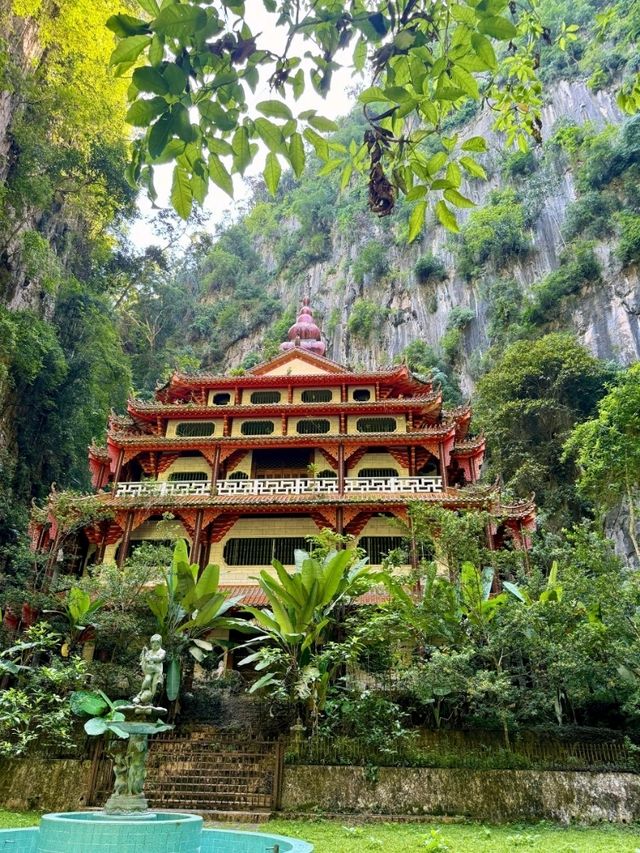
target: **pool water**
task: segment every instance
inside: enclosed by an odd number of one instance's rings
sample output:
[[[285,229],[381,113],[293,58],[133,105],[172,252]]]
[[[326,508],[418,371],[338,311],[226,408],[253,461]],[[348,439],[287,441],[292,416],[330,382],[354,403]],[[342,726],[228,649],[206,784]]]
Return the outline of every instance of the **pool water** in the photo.
[[[262,833],[216,829],[204,829],[202,818],[187,814],[157,813],[151,818],[110,818],[95,812],[44,814],[40,827],[0,830],[0,853],[91,853],[312,853],[313,846],[303,841]]]

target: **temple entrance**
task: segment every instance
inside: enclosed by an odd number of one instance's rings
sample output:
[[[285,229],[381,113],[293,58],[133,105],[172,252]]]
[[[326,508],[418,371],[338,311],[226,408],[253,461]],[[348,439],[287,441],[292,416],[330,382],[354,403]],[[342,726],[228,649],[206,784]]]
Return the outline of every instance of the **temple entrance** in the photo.
[[[260,479],[305,478],[309,476],[308,467],[311,461],[311,450],[303,448],[283,448],[270,450],[253,450],[253,478]]]

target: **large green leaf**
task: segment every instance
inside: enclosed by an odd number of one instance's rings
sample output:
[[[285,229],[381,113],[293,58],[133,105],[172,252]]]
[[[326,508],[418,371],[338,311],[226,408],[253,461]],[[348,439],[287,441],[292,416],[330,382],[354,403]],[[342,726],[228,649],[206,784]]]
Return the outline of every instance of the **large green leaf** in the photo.
[[[159,71],[149,66],[134,69],[132,80],[137,89],[144,92],[148,92],[160,95],[166,95],[169,91],[169,87],[167,82]]]
[[[178,164],[174,167],[171,195],[171,201],[175,210],[182,219],[187,220],[191,213],[193,202],[193,197],[189,177],[185,169]]]
[[[234,169],[242,175],[251,161],[251,154],[249,142],[249,136],[246,127],[240,125],[235,132],[232,140],[233,160]]]
[[[127,122],[132,125],[138,127],[147,127],[155,118],[163,113],[169,106],[164,98],[158,97],[146,100],[141,98],[137,99],[130,107],[125,117]]]
[[[145,35],[136,35],[122,39],[118,44],[112,53],[110,59],[110,65],[120,65],[134,62],[151,41],[151,36]]]
[[[348,564],[351,558],[351,554],[348,550],[344,550],[335,554],[329,561],[324,569],[324,577],[321,589],[319,593],[321,607],[327,605],[335,595],[340,583],[343,578]]]
[[[265,166],[263,173],[266,185],[270,193],[275,197],[279,184],[282,170],[276,154],[271,151],[267,155]]]
[[[154,31],[162,35],[180,39],[188,38],[205,27],[208,19],[205,10],[200,6],[189,4],[181,4],[173,3],[165,6],[151,25]]]
[[[302,136],[296,132],[292,134],[289,143],[289,160],[295,173],[296,177],[300,178],[304,170],[305,162],[305,151]]]
[[[106,23],[107,28],[120,37],[125,37],[143,34],[150,32],[148,23],[141,19],[133,17],[127,14],[117,14],[110,17]]]
[[[167,696],[170,701],[175,701],[179,695],[181,679],[181,663],[179,657],[176,656],[169,658],[166,675],[166,690]]]
[[[233,183],[232,178],[220,159],[216,154],[211,154],[209,158],[209,173],[213,182],[232,198],[233,196]]]
[[[98,736],[104,734],[108,728],[108,722],[101,717],[93,717],[85,722],[84,727],[87,734],[91,736]]]
[[[511,40],[516,36],[517,32],[516,27],[509,21],[505,18],[500,16],[491,16],[482,18],[479,22],[478,27],[478,31],[499,40]]]
[[[196,584],[195,588],[197,597],[210,596],[215,594],[218,590],[220,574],[220,567],[214,564],[210,564],[206,566]]]
[[[91,691],[75,691],[69,696],[69,701],[72,712],[77,715],[86,715],[94,717],[98,717],[102,715],[107,711],[109,706],[98,693]]]

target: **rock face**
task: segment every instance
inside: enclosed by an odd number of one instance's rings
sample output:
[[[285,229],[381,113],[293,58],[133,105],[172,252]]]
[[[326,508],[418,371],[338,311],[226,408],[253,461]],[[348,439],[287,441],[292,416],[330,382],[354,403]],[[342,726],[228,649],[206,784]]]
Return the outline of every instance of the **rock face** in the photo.
[[[389,248],[389,274],[375,282],[367,278],[359,285],[352,274],[352,262],[365,242],[383,239],[383,230],[365,211],[348,236],[333,228],[330,257],[314,266],[292,286],[285,278],[276,279],[273,289],[285,306],[296,306],[303,295],[309,296],[328,336],[328,358],[366,368],[389,363],[417,338],[436,346],[444,334],[451,309],[457,306],[470,309],[476,318],[465,329],[463,347],[458,367],[461,387],[466,394],[473,392],[473,361],[487,348],[486,319],[487,305],[480,286],[465,280],[457,269],[449,233],[434,223],[427,229],[420,245],[407,246],[401,241]],[[584,288],[567,310],[566,320],[557,327],[573,329],[594,354],[626,364],[640,357],[640,279],[636,268],[621,269],[613,254],[614,243],[601,240],[594,248],[603,269],[603,281]],[[560,254],[565,245],[561,231],[568,205],[576,198],[573,174],[567,165],[558,163],[546,168],[530,233],[531,251],[499,272],[515,280],[526,294],[533,284],[558,267]],[[544,132],[548,138],[555,123],[562,118],[581,123],[588,121],[599,127],[623,119],[610,95],[604,92],[592,93],[582,80],[556,84],[543,114]],[[364,298],[385,310],[373,333],[365,340],[349,332],[347,323],[356,299]],[[416,283],[413,270],[418,256],[431,252],[442,260],[446,270],[446,279],[423,286]],[[497,153],[487,183],[474,182],[461,190],[482,205],[491,191],[502,184]],[[231,347],[227,359],[231,365],[238,364],[247,353],[260,349],[261,329]],[[489,119],[481,116],[469,129],[469,135],[488,132]],[[267,246],[262,250],[267,264],[272,263]],[[499,141],[494,136],[492,148],[499,149]]]

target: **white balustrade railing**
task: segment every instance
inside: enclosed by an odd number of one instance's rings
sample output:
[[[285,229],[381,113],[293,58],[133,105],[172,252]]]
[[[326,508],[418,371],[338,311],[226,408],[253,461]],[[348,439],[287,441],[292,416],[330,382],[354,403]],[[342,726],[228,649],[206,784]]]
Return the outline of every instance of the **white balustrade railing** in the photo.
[[[216,485],[216,494],[223,496],[248,495],[290,495],[313,494],[338,494],[338,478],[284,478],[282,479],[231,479],[219,480]],[[442,477],[426,476],[412,477],[347,477],[344,482],[344,492],[350,494],[389,493],[437,493],[442,491]],[[185,495],[210,495],[212,490],[212,481],[150,481],[118,483],[115,491],[116,497],[177,497]]]

